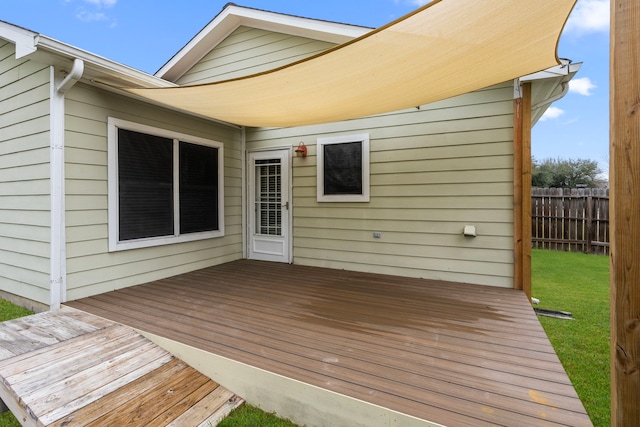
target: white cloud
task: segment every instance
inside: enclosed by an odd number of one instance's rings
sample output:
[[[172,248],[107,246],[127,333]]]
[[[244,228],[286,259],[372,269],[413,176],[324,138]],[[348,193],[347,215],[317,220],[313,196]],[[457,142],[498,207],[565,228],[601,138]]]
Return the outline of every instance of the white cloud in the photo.
[[[393,0],[395,4],[406,4],[416,6],[420,7],[434,0]]]
[[[609,31],[610,21],[610,4],[609,0],[579,0],[570,17],[566,26],[566,30],[581,33],[604,32]]]
[[[114,7],[118,0],[83,0],[84,2],[92,4],[98,7]]]
[[[76,15],[77,18],[82,21],[85,22],[107,21],[109,20],[108,16],[103,13],[97,12],[91,12],[84,10],[80,10]]]
[[[559,117],[565,113],[565,111],[559,108],[555,107],[549,107],[540,119],[540,121],[544,121],[558,118]]]
[[[86,23],[95,22],[110,22],[109,26],[112,28],[117,25],[116,21],[103,10],[114,7],[117,4],[118,0],[78,0],[81,4],[77,6],[75,17],[81,21]],[[75,2],[77,0],[63,0],[67,3]]]
[[[587,76],[582,78],[574,79],[569,82],[569,88],[570,92],[576,93],[581,95],[588,96],[592,95],[591,91],[597,87]]]

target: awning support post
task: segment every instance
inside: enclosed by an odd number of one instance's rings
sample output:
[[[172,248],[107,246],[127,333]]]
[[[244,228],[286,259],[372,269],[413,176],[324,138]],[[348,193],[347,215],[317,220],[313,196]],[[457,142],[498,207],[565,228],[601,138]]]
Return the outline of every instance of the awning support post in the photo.
[[[531,83],[521,83],[520,92],[521,97],[514,99],[514,195],[513,199],[514,215],[514,288],[525,291],[527,298],[531,299],[531,208],[531,126]]]
[[[640,2],[629,0],[611,1],[610,121],[610,230],[611,342],[611,425],[617,427],[640,427],[640,262],[640,157],[640,81],[638,77],[640,58]]]

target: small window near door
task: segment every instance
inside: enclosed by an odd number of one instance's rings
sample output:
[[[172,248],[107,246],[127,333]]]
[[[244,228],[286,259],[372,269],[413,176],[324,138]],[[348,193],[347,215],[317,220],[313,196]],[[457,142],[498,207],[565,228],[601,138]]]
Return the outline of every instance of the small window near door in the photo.
[[[322,202],[369,202],[369,134],[364,134],[357,135],[323,138],[317,139],[317,165],[318,169],[317,180],[317,201]]]
[[[111,251],[138,248],[183,242],[224,236],[223,214],[223,145],[217,142],[116,119],[109,118],[109,157],[109,247]]]

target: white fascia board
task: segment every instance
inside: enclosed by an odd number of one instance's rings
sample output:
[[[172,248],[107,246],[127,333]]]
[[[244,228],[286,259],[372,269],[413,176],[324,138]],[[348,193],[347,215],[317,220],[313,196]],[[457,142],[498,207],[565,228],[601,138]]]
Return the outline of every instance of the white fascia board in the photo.
[[[550,79],[556,79],[556,84],[553,90],[558,87],[564,82],[569,82],[580,69],[583,63],[572,63],[568,60],[561,60],[562,63],[556,66],[525,76],[515,79],[514,84],[514,99],[521,98],[521,84],[525,82],[532,82]]]
[[[246,26],[338,44],[345,43],[369,32],[373,29],[364,27],[300,17],[238,6],[234,5],[229,5],[218,15],[157,72],[155,76],[171,81],[175,81],[236,29],[241,26]]]
[[[114,82],[125,83],[129,86],[152,87],[175,87],[176,85],[154,76],[100,56],[75,47],[43,35],[36,36],[36,44],[40,58],[48,58],[47,62],[53,65],[62,65],[55,61],[69,61],[70,65],[74,59],[81,59],[85,64],[85,74],[83,80],[95,81],[109,84]]]
[[[374,29],[370,28],[313,19],[300,17],[246,8],[239,8],[235,6],[241,13],[236,14],[241,18],[241,25],[248,25],[257,28],[294,35],[337,44],[341,44],[363,35]]]
[[[35,52],[37,50],[36,43],[37,33],[28,30],[5,22],[0,21],[0,38],[4,39],[16,45],[16,59],[19,59],[30,54]]]
[[[520,82],[524,82],[543,79],[555,78],[559,77],[572,75],[578,72],[582,65],[582,63],[572,63],[568,61],[563,60],[561,64],[520,78]]]

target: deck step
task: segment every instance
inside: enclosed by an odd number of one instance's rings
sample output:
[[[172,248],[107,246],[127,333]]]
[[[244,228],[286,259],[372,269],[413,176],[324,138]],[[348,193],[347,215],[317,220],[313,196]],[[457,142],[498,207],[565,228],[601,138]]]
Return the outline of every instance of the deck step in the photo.
[[[75,309],[65,307],[55,312],[48,312],[0,323],[0,398],[23,426],[173,426],[215,426],[232,410],[243,403],[242,399],[139,334],[133,329]]]

